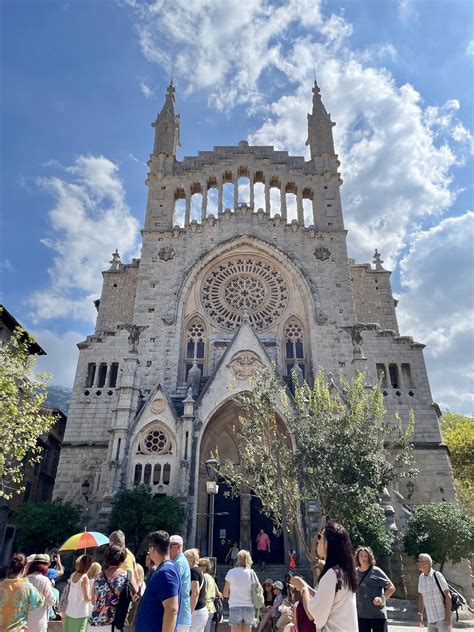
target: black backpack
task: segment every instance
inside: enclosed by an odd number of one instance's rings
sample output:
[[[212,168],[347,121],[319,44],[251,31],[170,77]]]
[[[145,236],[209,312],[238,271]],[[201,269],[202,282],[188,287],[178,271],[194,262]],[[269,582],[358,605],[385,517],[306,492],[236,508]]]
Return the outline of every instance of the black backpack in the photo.
[[[448,589],[451,597],[451,611],[456,613],[456,621],[459,621],[459,616],[458,611],[462,606],[460,595],[448,585]],[[437,585],[439,589],[444,602],[444,598],[445,596],[443,591],[438,580],[436,571],[434,571],[434,575]]]

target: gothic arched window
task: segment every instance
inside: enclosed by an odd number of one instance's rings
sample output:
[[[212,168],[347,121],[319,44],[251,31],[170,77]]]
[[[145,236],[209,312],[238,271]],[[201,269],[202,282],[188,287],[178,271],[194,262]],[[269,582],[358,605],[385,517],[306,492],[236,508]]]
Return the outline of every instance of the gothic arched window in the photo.
[[[187,380],[189,371],[195,360],[201,371],[201,375],[206,375],[206,354],[207,350],[206,329],[204,323],[200,317],[194,317],[188,324],[186,331],[185,348],[185,380]]]
[[[284,334],[284,350],[286,375],[290,376],[295,363],[300,367],[303,373],[303,377],[306,377],[306,363],[307,359],[305,353],[304,329],[300,321],[296,317],[292,317],[285,323]]]

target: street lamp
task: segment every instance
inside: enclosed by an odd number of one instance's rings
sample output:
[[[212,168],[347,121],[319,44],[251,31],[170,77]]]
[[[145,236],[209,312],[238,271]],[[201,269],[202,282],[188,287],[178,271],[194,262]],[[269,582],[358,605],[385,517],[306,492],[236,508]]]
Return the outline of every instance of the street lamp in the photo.
[[[214,511],[215,503],[215,497],[219,490],[219,487],[217,482],[219,473],[220,465],[219,461],[214,458],[210,458],[205,463],[208,479],[206,482],[206,490],[209,496],[209,510],[208,533],[208,557],[213,557],[213,542],[214,520],[215,515]]]
[[[90,484],[88,480],[87,479],[83,481],[82,486],[81,485],[82,494],[86,501],[87,503],[89,500],[89,492]]]

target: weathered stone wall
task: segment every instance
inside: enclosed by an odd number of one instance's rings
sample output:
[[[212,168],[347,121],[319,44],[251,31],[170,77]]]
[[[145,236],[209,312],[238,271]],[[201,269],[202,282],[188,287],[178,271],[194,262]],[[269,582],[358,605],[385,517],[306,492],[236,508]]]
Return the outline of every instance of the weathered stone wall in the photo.
[[[116,269],[111,269],[102,273],[103,277],[103,284],[96,326],[96,334],[108,328],[113,327],[118,323],[132,323],[135,301],[135,296],[139,270],[139,260],[134,260],[132,264],[126,265],[120,263]]]
[[[383,270],[376,270],[371,268],[370,264],[351,265],[351,277],[353,292],[353,297],[358,321],[366,323],[379,323],[383,329],[391,329],[398,333],[398,325],[390,280],[391,272]]]

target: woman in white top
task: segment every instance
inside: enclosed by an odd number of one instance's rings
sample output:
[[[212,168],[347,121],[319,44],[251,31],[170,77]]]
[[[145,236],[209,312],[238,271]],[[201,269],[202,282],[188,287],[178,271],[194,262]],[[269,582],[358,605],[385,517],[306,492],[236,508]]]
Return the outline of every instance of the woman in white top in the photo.
[[[28,579],[33,586],[44,596],[44,606],[31,611],[28,616],[27,625],[28,632],[47,632],[48,622],[48,608],[56,603],[56,599],[51,582],[47,576],[47,572],[50,564],[50,559],[48,554],[37,554],[34,558],[29,566],[28,575]]]
[[[324,558],[325,562],[316,590],[311,589],[301,577],[293,577],[290,584],[301,593],[301,598],[306,612],[313,620],[318,632],[358,632],[358,627],[356,601],[357,584],[353,550],[348,533],[342,526],[336,523],[328,523],[318,536],[317,549],[319,557]]]
[[[255,609],[253,604],[252,591],[252,582],[255,575],[251,568],[253,563],[249,552],[245,550],[240,550],[235,561],[235,567],[227,572],[223,592],[224,598],[229,598],[229,623],[231,627],[231,632],[249,632],[255,621]]]
[[[91,593],[88,572],[93,562],[93,558],[89,555],[85,554],[76,559],[75,570],[69,580],[69,591],[63,629],[66,632],[86,632],[88,619],[90,613]]]

